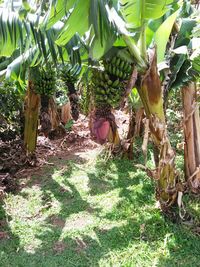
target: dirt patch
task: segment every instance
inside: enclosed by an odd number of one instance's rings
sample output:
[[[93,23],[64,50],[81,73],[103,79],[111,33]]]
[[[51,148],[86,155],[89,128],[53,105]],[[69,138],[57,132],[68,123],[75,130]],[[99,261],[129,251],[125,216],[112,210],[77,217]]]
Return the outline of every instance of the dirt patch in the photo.
[[[0,173],[0,198],[2,198],[6,192],[14,192],[16,189],[17,185],[15,179],[13,179],[9,173]]]
[[[6,239],[10,239],[10,237],[8,233],[6,232],[0,232],[0,240]]]
[[[58,241],[54,243],[53,250],[55,253],[55,254],[59,254],[63,252],[67,247],[67,245],[62,241]]]
[[[55,226],[60,228],[64,228],[65,224],[65,220],[62,219],[58,217],[54,216],[53,215],[50,219],[51,224]]]
[[[0,141],[0,199],[6,190],[11,191],[15,191],[17,183],[19,184],[18,189],[20,190],[27,185],[33,174],[42,175],[44,170],[42,167],[45,165],[60,167],[67,166],[67,160],[73,160],[78,163],[82,164],[86,162],[97,155],[96,151],[101,151],[101,146],[90,139],[89,120],[84,115],[80,115],[78,121],[73,124],[71,132],[67,132],[65,137],[57,140],[50,140],[43,136],[38,136],[37,143],[36,153],[30,157],[27,157],[23,148],[23,144],[22,140],[17,139],[10,142],[4,142]],[[115,111],[116,120],[120,130],[121,137],[127,129],[128,115],[120,111]]]
[[[80,163],[84,163],[87,159],[84,159],[84,153],[87,151],[93,150],[99,146],[90,139],[90,133],[88,127],[88,119],[81,115],[79,120],[74,124],[71,131],[67,133],[65,137],[60,139],[54,140],[50,140],[43,136],[38,136],[37,142],[37,146],[35,154],[31,157],[27,157],[23,148],[23,143],[21,140],[17,139],[10,142],[4,142],[0,141],[0,197],[7,191],[15,191],[17,182],[19,181],[19,189],[21,190],[27,183],[35,173],[42,174],[42,166],[47,165],[54,166],[63,166],[63,161],[71,160],[75,160]],[[81,157],[76,153],[80,153],[83,155]]]

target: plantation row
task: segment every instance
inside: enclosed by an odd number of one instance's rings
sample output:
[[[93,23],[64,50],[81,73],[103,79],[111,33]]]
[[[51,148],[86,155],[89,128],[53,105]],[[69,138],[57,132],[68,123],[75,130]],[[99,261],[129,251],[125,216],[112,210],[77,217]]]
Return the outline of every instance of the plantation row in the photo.
[[[52,0],[41,5],[37,0],[32,7],[29,2],[22,2],[21,8],[15,1],[10,7],[2,1],[0,8],[0,75],[3,81],[1,85],[1,119],[6,126],[18,117],[25,150],[27,156],[33,155],[36,149],[38,132],[38,120],[40,125],[40,132],[49,137],[59,132],[65,133],[70,116],[77,121],[80,111],[90,116],[90,125],[91,135],[95,137],[98,142],[102,144],[108,141],[122,150],[122,145],[113,113],[113,109],[128,106],[130,113],[129,130],[127,134],[128,154],[130,158],[133,151],[133,143],[135,139],[136,127],[142,122],[138,118],[139,111],[144,110],[145,124],[143,150],[146,153],[149,134],[155,148],[155,177],[157,181],[156,195],[163,210],[167,210],[175,203],[184,190],[176,170],[175,161],[175,152],[171,145],[167,129],[166,111],[170,94],[173,90],[181,90],[183,98],[183,110],[184,118],[183,123],[185,143],[184,149],[185,169],[185,181],[192,192],[199,193],[200,187],[200,125],[198,101],[198,85],[200,66],[200,51],[199,8],[198,4],[191,1],[154,0],[142,1],[137,0],[105,1],[83,1],[75,1],[58,0],[55,4]],[[2,137],[5,129],[2,127]],[[69,116],[69,102],[71,113]],[[13,102],[16,106],[13,110]]]

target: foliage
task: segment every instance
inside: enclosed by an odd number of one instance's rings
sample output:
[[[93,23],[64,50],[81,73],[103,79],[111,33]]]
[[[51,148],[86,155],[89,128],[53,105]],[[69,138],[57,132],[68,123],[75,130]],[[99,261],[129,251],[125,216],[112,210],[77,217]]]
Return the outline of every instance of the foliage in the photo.
[[[12,123],[19,122],[19,113],[22,109],[24,94],[24,90],[20,87],[18,83],[11,82],[7,81],[2,82],[4,83],[0,83],[0,113],[1,115],[7,123]]]
[[[7,81],[2,82],[4,83],[0,83],[0,140],[4,141],[8,141],[16,138],[16,136],[22,133],[23,125],[24,121],[23,120],[23,106],[24,92],[23,90],[18,83],[9,82]]]
[[[73,120],[69,120],[66,124],[65,126],[64,126],[67,131],[71,131],[72,127],[74,123]]]
[[[141,1],[136,0],[120,1],[101,0],[93,1],[86,0],[82,6],[81,1],[75,0],[73,1],[59,0],[55,2],[50,2],[50,6],[47,13],[43,16],[38,10],[42,9],[42,3],[38,8],[34,14],[29,14],[21,20],[16,12],[12,12],[9,19],[5,11],[5,19],[2,18],[2,30],[3,38],[0,46],[2,54],[6,45],[12,47],[5,51],[10,55],[16,48],[20,48],[22,56],[18,57],[14,62],[7,67],[7,76],[11,76],[14,78],[18,78],[20,74],[20,66],[24,64],[33,66],[42,60],[51,57],[55,63],[60,60],[64,61],[69,60],[80,63],[81,58],[88,58],[84,55],[87,49],[89,57],[95,59],[100,59],[112,46],[117,39],[116,45],[123,44],[127,45],[135,58],[138,65],[143,67],[147,66],[144,61],[146,58],[146,38],[150,36],[150,32],[155,33],[150,26],[151,21],[161,17],[171,8],[174,8],[174,1],[166,0],[159,1],[155,0]],[[135,42],[135,35],[140,32],[139,38],[141,46]],[[148,42],[150,44],[153,37],[152,33]],[[9,30],[13,24],[13,31]],[[161,45],[165,46],[165,43]]]
[[[63,61],[70,60],[74,64],[81,61],[79,48],[82,44],[80,38],[75,34],[64,47],[60,47],[54,43],[60,31],[64,25],[62,22],[52,26],[49,30],[45,28],[42,22],[44,18],[40,9],[44,9],[42,0],[41,7],[40,5],[37,10],[28,11],[31,13],[21,19],[17,9],[11,12],[8,12],[7,8],[0,8],[0,34],[2,37],[0,41],[0,56],[5,56],[10,57],[15,51],[19,51],[19,54],[15,55],[11,62],[7,60],[4,64],[4,69],[0,72],[0,76],[5,75],[9,78],[21,80],[25,79],[23,72],[30,66],[32,67],[51,60],[56,64]],[[72,46],[76,46],[76,49],[71,49]],[[82,55],[86,52],[82,49]]]
[[[63,87],[61,86],[65,86],[61,83],[63,82],[58,82],[57,80],[57,90],[55,94],[56,103],[58,107],[62,107],[64,105],[69,101],[68,97],[66,93],[66,89]]]
[[[175,36],[172,35],[172,41],[166,54],[166,60],[169,66],[170,71],[169,76],[168,83],[167,81],[165,90],[167,91],[171,89],[177,89],[181,88],[185,85],[192,81],[196,81],[198,79],[200,70],[200,45],[199,47],[200,39],[200,35],[198,30],[199,28],[198,24],[199,18],[198,12],[193,9],[188,1],[185,2],[180,12],[179,17],[179,31],[175,33]]]

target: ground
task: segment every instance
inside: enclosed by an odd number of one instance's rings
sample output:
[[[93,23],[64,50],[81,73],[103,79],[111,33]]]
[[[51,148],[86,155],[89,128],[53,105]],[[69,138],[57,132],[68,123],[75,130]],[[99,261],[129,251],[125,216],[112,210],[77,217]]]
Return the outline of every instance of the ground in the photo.
[[[0,213],[0,267],[69,267],[106,266],[143,267],[148,266],[169,267],[178,266],[189,267],[200,266],[200,229],[198,225],[200,221],[199,204],[199,199],[186,195],[184,199],[187,208],[194,215],[193,219],[185,221],[178,220],[174,222],[164,216],[158,207],[155,198],[155,182],[147,176],[145,172],[135,167],[135,163],[142,163],[142,156],[136,146],[134,152],[134,161],[118,158],[111,158],[108,153],[102,153],[102,147],[90,140],[87,128],[86,119],[82,117],[67,138],[50,142],[46,139],[40,138],[37,147],[40,160],[36,167],[21,168],[16,175],[18,183],[15,192],[7,193],[2,201]],[[182,159],[178,156],[177,164],[182,168]],[[148,164],[152,165],[150,152]]]

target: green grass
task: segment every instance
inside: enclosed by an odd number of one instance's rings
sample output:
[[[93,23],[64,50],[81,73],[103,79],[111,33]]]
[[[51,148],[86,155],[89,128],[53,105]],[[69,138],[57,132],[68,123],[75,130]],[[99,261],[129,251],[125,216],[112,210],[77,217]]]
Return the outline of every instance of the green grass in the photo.
[[[10,238],[0,240],[0,266],[5,267],[44,267],[119,266],[130,267],[134,266],[143,267],[147,266],[170,267],[177,266],[192,267],[200,266],[200,238],[189,228],[182,224],[175,224],[163,217],[162,213],[156,207],[154,191],[154,183],[147,177],[145,173],[133,166],[133,162],[119,159],[104,161],[100,159],[93,161],[68,161],[60,160],[56,168],[48,166],[40,176],[34,175],[19,193],[7,195],[3,206],[0,211],[0,220],[7,219],[7,224],[3,226],[3,231],[7,231]],[[185,201],[189,204],[187,208],[191,210],[198,220],[200,218],[198,201],[186,196]]]

